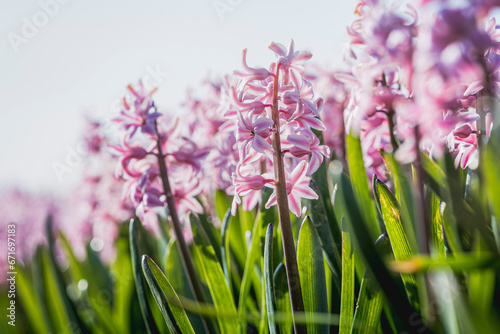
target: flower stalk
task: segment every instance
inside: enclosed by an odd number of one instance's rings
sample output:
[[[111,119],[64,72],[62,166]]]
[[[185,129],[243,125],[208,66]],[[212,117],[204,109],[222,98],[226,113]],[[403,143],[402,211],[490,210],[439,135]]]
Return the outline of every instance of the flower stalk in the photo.
[[[288,284],[290,295],[291,307],[293,316],[297,312],[304,312],[304,307],[299,274],[290,216],[283,158],[281,147],[280,134],[280,124],[278,108],[279,65],[278,63],[274,79],[272,112],[273,128],[272,137],[274,170],[276,178],[276,189],[277,201],[282,238]],[[303,325],[297,324],[294,316],[294,329],[295,333],[307,333],[307,328]]]
[[[179,251],[182,264],[187,276],[188,282],[193,292],[194,297],[197,301],[202,303],[206,302],[203,292],[202,287],[195,268],[189,248],[183,234],[179,217],[177,212],[175,200],[169,181],[167,168],[162,148],[160,135],[158,129],[157,123],[155,120],[155,128],[157,135],[158,165],[162,184],[166,198],[166,202],[169,214],[171,218],[173,230],[177,241],[176,243]],[[202,317],[205,328],[207,328],[207,324]]]

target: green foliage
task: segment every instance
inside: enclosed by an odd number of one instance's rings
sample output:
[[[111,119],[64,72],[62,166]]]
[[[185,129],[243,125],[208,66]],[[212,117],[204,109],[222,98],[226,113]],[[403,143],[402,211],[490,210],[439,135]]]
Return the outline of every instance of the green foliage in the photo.
[[[391,152],[382,152],[388,172],[383,182],[376,179],[371,190],[363,161],[359,138],[347,135],[347,166],[340,161],[324,162],[312,178],[311,187],[319,196],[319,200],[305,200],[307,218],[292,221],[305,311],[296,314],[296,323],[305,324],[309,333],[427,332],[442,333],[500,333],[500,292],[499,288],[500,258],[500,153],[498,144],[492,140],[480,147],[480,166],[478,170],[456,170],[452,156],[446,154],[438,161],[421,152],[424,193],[419,195],[415,176],[415,166],[399,164]],[[156,236],[145,230],[138,219],[122,224],[116,241],[117,257],[110,263],[103,262],[98,252],[87,243],[85,258],[76,257],[71,244],[63,234],[53,234],[51,224],[47,224],[48,244],[38,249],[32,261],[17,264],[17,286],[19,305],[18,326],[19,332],[29,332],[138,333],[293,333],[293,323],[278,215],[275,208],[265,209],[264,205],[273,190],[265,188],[260,208],[249,213],[239,209],[234,217],[230,215],[231,198],[221,191],[215,193],[203,215],[190,217],[193,236],[190,248],[206,298],[203,304],[195,300],[175,239],[170,239],[167,219],[161,218],[161,234]],[[429,244],[430,253],[422,253],[422,241]],[[424,206],[417,205],[421,195]]]

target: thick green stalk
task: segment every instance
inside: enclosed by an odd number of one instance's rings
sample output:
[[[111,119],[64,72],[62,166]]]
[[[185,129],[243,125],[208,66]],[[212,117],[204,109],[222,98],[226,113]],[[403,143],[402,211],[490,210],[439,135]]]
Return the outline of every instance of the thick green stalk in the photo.
[[[295,323],[295,314],[298,312],[304,312],[304,307],[296,254],[289,209],[283,158],[280,139],[280,124],[278,108],[279,65],[278,64],[274,80],[272,115],[272,119],[274,123],[274,127],[272,135],[274,169],[276,181],[276,192],[279,217],[282,234],[282,238],[288,284],[290,295],[291,304],[295,333],[307,333],[306,326]]]

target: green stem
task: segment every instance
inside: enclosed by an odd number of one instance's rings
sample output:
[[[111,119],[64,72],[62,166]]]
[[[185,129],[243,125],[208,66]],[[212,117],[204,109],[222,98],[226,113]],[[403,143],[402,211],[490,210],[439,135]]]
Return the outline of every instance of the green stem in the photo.
[[[295,333],[307,333],[306,326],[298,324],[295,320],[295,314],[298,312],[304,312],[304,307],[296,254],[289,209],[283,158],[280,139],[280,125],[278,105],[279,64],[278,64],[274,79],[272,114],[272,119],[274,123],[274,129],[272,134],[274,169],[276,181],[276,189],[277,201],[282,238],[289,292],[290,292],[290,297]]]
[[[391,142],[392,150],[394,153],[398,148],[399,147],[395,134],[395,124],[394,120],[395,112],[391,107],[387,113],[389,130],[390,134],[390,138]]]
[[[169,181],[167,168],[163,152],[162,151],[161,140],[156,121],[155,122],[155,128],[157,135],[158,162],[161,179],[166,199],[169,214],[171,218],[173,230],[177,241],[176,243],[178,247],[182,264],[187,275],[188,282],[193,292],[194,298],[198,301],[203,303],[206,302],[202,287],[195,268],[189,248],[185,240],[175,203],[175,198],[172,192]],[[207,328],[207,323],[203,320],[206,332],[209,332]]]

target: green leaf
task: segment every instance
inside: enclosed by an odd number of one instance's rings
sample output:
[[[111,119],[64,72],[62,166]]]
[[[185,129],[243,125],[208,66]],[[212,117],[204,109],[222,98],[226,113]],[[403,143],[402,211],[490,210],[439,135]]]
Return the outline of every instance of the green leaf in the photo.
[[[333,275],[333,280],[335,284],[335,287],[339,293],[342,286],[340,286],[341,266],[341,261],[338,249],[333,239],[327,215],[318,185],[312,180],[309,185],[319,196],[319,200],[308,200],[307,202],[312,222],[317,230],[320,239],[320,243],[324,253],[328,265]]]
[[[246,313],[246,308],[250,298],[250,290],[252,281],[252,277],[255,275],[254,266],[258,260],[260,255],[260,246],[259,248],[260,240],[261,227],[257,219],[254,225],[252,232],[252,238],[245,264],[241,286],[240,291],[238,309],[238,313],[241,315]],[[242,327],[246,328],[245,320],[242,320]],[[257,294],[258,294],[262,291],[258,291]]]
[[[47,238],[48,252],[42,252],[42,269],[44,280],[44,288],[46,292],[47,302],[60,312],[57,316],[54,322],[62,325],[62,330],[68,330],[75,327],[82,328],[84,331],[87,330],[78,315],[75,307],[71,301],[67,293],[66,285],[63,279],[62,274],[57,265],[54,246],[55,246],[55,242],[53,232],[52,218],[50,215],[46,221],[45,231]],[[52,312],[50,312],[48,316],[52,316]]]
[[[380,231],[377,222],[376,210],[370,192],[367,175],[364,164],[363,155],[361,147],[360,139],[350,134],[346,135],[347,158],[354,196],[361,210],[361,214],[373,239],[380,235]]]
[[[499,170],[500,162],[500,156],[495,149],[493,145],[489,144],[485,146],[482,162],[481,163],[482,171],[484,175],[485,181],[484,183],[488,197],[488,201],[493,212],[496,217],[496,222],[500,224],[500,197],[498,193],[500,186],[500,174]]]
[[[495,285],[495,270],[492,268],[483,268],[485,269],[472,270],[469,274],[469,300],[472,307],[478,312],[488,316],[490,312],[493,300]],[[474,252],[479,255],[487,251],[487,247],[480,234],[476,232],[474,247]]]
[[[56,270],[52,261],[49,253],[44,249],[41,254],[42,272],[43,285],[47,303],[46,307],[50,310],[49,315],[54,331],[58,333],[67,332],[71,327],[69,326],[73,326],[77,323],[71,320],[69,313],[71,309],[66,306],[65,298],[68,298],[58,281]]]
[[[227,286],[223,272],[214,250],[201,224],[195,216],[192,216],[191,225],[193,232],[193,237],[194,245],[193,249],[200,261],[204,276],[207,278],[207,282],[215,307],[218,312],[233,314],[237,314],[235,306],[231,292]],[[218,317],[221,333],[239,333],[241,329],[239,321],[234,318],[228,318]]]
[[[335,244],[339,254],[341,251],[341,235],[340,226],[336,218],[332,203],[329,185],[328,173],[329,159],[325,158],[316,172],[312,176],[312,178],[316,184],[319,189],[320,199],[323,203],[327,218]],[[314,130],[320,140],[323,145],[323,132]]]
[[[404,261],[412,258],[413,254],[405,234],[401,220],[400,209],[399,205],[395,198],[386,185],[379,181],[378,180],[376,190],[380,203],[384,221],[394,256],[397,261]],[[418,292],[416,278],[412,275],[401,275],[407,293],[413,307],[418,310],[419,306]]]
[[[185,271],[183,267],[182,261],[176,239],[172,238],[167,249],[168,254],[166,263],[165,274],[173,288],[179,296],[186,297],[194,300],[194,295],[192,291]],[[206,331],[204,325],[202,318],[197,315],[188,312],[188,317],[192,326],[196,333],[202,333]],[[211,325],[208,321],[207,326]]]
[[[145,254],[142,259],[142,268],[149,286],[152,291],[156,301],[161,310],[168,327],[171,333],[195,333],[178,297],[171,285],[163,273],[153,260],[152,260]]]
[[[52,332],[50,329],[50,324],[41,310],[45,309],[35,292],[33,286],[28,279],[24,270],[17,265],[16,270],[17,273],[16,278],[17,290],[20,302],[22,305],[25,311],[30,324],[37,333],[47,333]],[[7,321],[11,321],[7,317]]]
[[[345,174],[332,168],[332,176],[341,190],[339,198],[348,213],[346,220],[349,225],[349,230],[353,235],[355,249],[359,251],[365,261],[366,266],[370,268],[379,284],[386,293],[391,295],[390,301],[404,326],[408,331],[412,330],[414,321],[420,321],[420,317],[409,303],[404,287],[400,287],[397,280],[390,274],[382,259],[371,241],[371,237],[365,223],[359,213],[359,209],[356,202],[353,198],[353,191],[348,178]],[[358,256],[355,260],[356,266],[356,271],[358,271]],[[424,325],[422,333],[427,331]]]
[[[146,292],[144,277],[142,273],[139,251],[139,236],[137,226],[137,222],[133,219],[131,219],[129,228],[130,248],[132,267],[136,290],[143,319],[148,333],[160,333],[153,317]]]
[[[353,319],[354,305],[355,268],[354,263],[354,250],[353,248],[350,234],[345,223],[342,222],[342,283],[341,302],[340,325],[339,334],[349,334],[351,331]]]
[[[223,219],[221,229],[221,250],[222,264],[224,275],[226,279],[226,283],[232,291],[232,287],[230,273],[230,261],[229,240],[227,236],[228,234],[228,228],[231,217],[231,211],[232,210],[228,209]]]
[[[123,319],[130,319],[131,313],[131,304],[134,294],[134,284],[132,264],[130,256],[130,249],[127,225],[125,223],[119,227],[125,231],[115,240],[115,244],[117,256],[115,260],[111,265],[112,274],[114,278],[113,301],[113,319],[115,324],[120,324],[119,328],[121,332],[131,332],[131,321],[123,321]]]
[[[436,162],[430,158],[426,153],[420,152],[422,164],[424,171],[430,179],[430,181],[434,182],[437,187],[437,194],[443,189],[447,187],[446,175]]]
[[[288,285],[286,273],[286,269],[283,263],[280,263],[275,271],[273,276],[273,280],[275,288],[275,293],[277,312],[286,315],[286,321],[280,322],[279,324],[280,334],[292,334],[293,321],[290,301],[290,297],[288,289]]]
[[[297,259],[305,310],[307,319],[307,333],[329,333],[329,326],[314,323],[315,319],[315,313],[328,313],[327,291],[325,275],[323,253],[320,245],[320,239],[316,230],[309,217],[307,215],[300,229],[297,250]]]
[[[380,317],[384,304],[384,296],[382,290],[373,273],[368,267],[362,279],[356,308],[353,320],[352,331],[351,333],[376,333],[380,322]],[[385,234],[377,240],[377,248],[381,248],[384,253],[390,252],[390,245],[387,237]]]
[[[273,270],[273,224],[269,224],[267,229],[265,241],[264,254],[264,269],[265,289],[267,312],[269,331],[270,334],[276,334],[278,330],[275,322],[274,315],[276,311],[276,305],[275,294],[272,268]]]
[[[432,246],[431,253],[437,255],[435,256],[443,258],[446,256],[445,247],[443,227],[443,218],[441,212],[441,202],[439,198],[435,193],[431,191],[430,194],[431,220],[431,238]]]
[[[411,248],[414,252],[418,252],[418,247],[416,235],[417,227],[416,225],[419,219],[415,209],[415,201],[414,186],[408,174],[405,170],[396,160],[393,154],[387,153],[383,153],[385,163],[390,172],[392,182],[395,188],[395,195],[401,207],[402,222]]]

